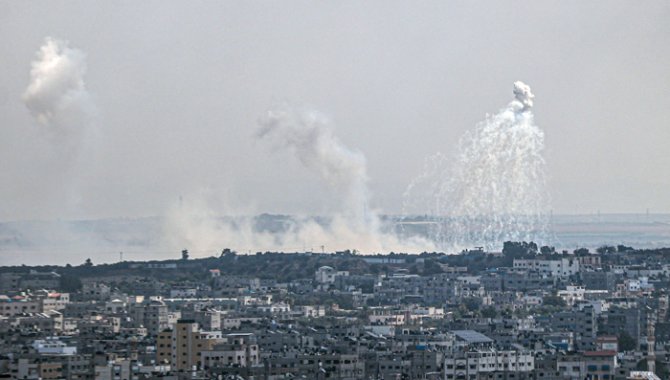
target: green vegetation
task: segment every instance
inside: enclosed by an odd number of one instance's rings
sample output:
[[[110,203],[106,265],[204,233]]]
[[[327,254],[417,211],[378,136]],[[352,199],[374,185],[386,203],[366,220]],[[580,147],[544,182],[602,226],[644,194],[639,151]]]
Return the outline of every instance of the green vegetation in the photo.
[[[622,331],[618,336],[618,343],[619,351],[631,351],[636,349],[636,341],[631,335],[624,331]]]

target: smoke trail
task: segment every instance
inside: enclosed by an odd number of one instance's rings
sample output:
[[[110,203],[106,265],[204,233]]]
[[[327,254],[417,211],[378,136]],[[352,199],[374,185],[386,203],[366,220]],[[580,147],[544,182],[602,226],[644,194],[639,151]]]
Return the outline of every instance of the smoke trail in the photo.
[[[369,194],[367,183],[367,174],[366,161],[364,155],[348,148],[331,132],[327,118],[323,115],[315,111],[298,112],[288,108],[281,108],[268,111],[267,116],[260,121],[259,138],[273,139],[276,144],[290,150],[305,167],[319,174],[329,185],[333,186],[338,194],[342,194],[342,208],[341,213],[359,226],[367,226],[375,222],[376,216],[367,211]]]
[[[69,47],[68,42],[48,37],[37,53],[37,59],[33,61],[30,73],[30,82],[22,97],[25,104],[38,123],[47,129],[47,133],[55,140],[56,144],[64,144],[66,149],[77,149],[95,111],[91,98],[86,88],[84,78],[86,71],[86,63],[85,54],[80,50]]]
[[[540,240],[546,238],[548,202],[545,183],[545,162],[542,154],[544,147],[544,133],[534,123],[532,109],[534,95],[529,86],[521,82],[515,82],[513,88],[514,100],[493,116],[489,116],[471,132],[465,134],[459,143],[459,151],[449,169],[438,171],[434,169],[444,167],[445,157],[439,154],[428,160],[427,174],[419,177],[408,189],[406,204],[410,204],[415,192],[414,188],[429,189],[431,202],[427,206],[441,220],[434,238],[443,248],[462,248],[482,245],[488,248],[498,248],[505,240]]]

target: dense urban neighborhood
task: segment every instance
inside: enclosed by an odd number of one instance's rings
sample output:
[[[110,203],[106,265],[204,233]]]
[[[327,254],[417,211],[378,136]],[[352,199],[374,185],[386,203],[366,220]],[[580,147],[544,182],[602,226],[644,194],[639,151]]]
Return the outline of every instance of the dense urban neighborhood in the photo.
[[[668,313],[668,289],[670,281],[670,249],[639,250],[621,245],[601,247],[594,251],[583,248],[569,252],[525,242],[507,242],[500,252],[486,252],[479,248],[452,255],[438,253],[362,255],[354,250],[334,253],[262,253],[243,255],[227,249],[209,258],[190,258],[186,249],[174,260],[142,262],[124,261],[96,266],[91,260],[76,265],[0,267],[0,378],[17,379],[117,380],[154,379],[428,379],[463,380],[669,379],[670,319]]]

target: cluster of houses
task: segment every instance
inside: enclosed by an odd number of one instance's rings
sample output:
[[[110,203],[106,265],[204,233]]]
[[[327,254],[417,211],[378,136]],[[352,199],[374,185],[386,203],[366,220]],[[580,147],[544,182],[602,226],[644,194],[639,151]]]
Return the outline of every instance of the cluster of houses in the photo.
[[[128,380],[162,378],[169,379],[429,379],[464,380],[665,379],[669,377],[670,320],[667,309],[670,262],[634,251],[543,255],[511,259],[508,266],[487,267],[480,262],[502,253],[462,252],[464,265],[453,265],[449,260],[393,255],[358,258],[371,266],[384,266],[373,273],[357,273],[332,266],[320,266],[308,277],[282,282],[275,279],[223,274],[221,268],[208,268],[191,280],[178,276],[180,264],[133,263],[176,274],[171,279],[141,278],[137,276],[82,277],[81,287],[66,293],[60,273],[5,269],[0,274],[0,378],[37,380],[42,379]]]

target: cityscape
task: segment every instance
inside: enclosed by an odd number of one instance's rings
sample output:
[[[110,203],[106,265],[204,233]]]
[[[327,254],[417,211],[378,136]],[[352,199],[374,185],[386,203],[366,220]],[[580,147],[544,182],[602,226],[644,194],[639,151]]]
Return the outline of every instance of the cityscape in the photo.
[[[191,259],[187,250],[171,260],[94,265],[90,259],[79,265],[0,268],[0,296],[1,376],[18,379],[291,379],[656,379],[669,377],[668,352],[670,345],[670,316],[668,312],[670,273],[670,249],[641,250],[622,245],[601,247],[594,251],[584,248],[569,252],[525,242],[506,242],[501,251],[470,250],[451,255],[433,253],[361,255],[354,251],[327,253],[283,253],[269,252],[241,255],[227,248],[214,257]]]
[[[0,371],[3,380],[670,380],[670,119],[670,4],[667,0],[521,1],[293,0],[257,1],[0,1]]]

